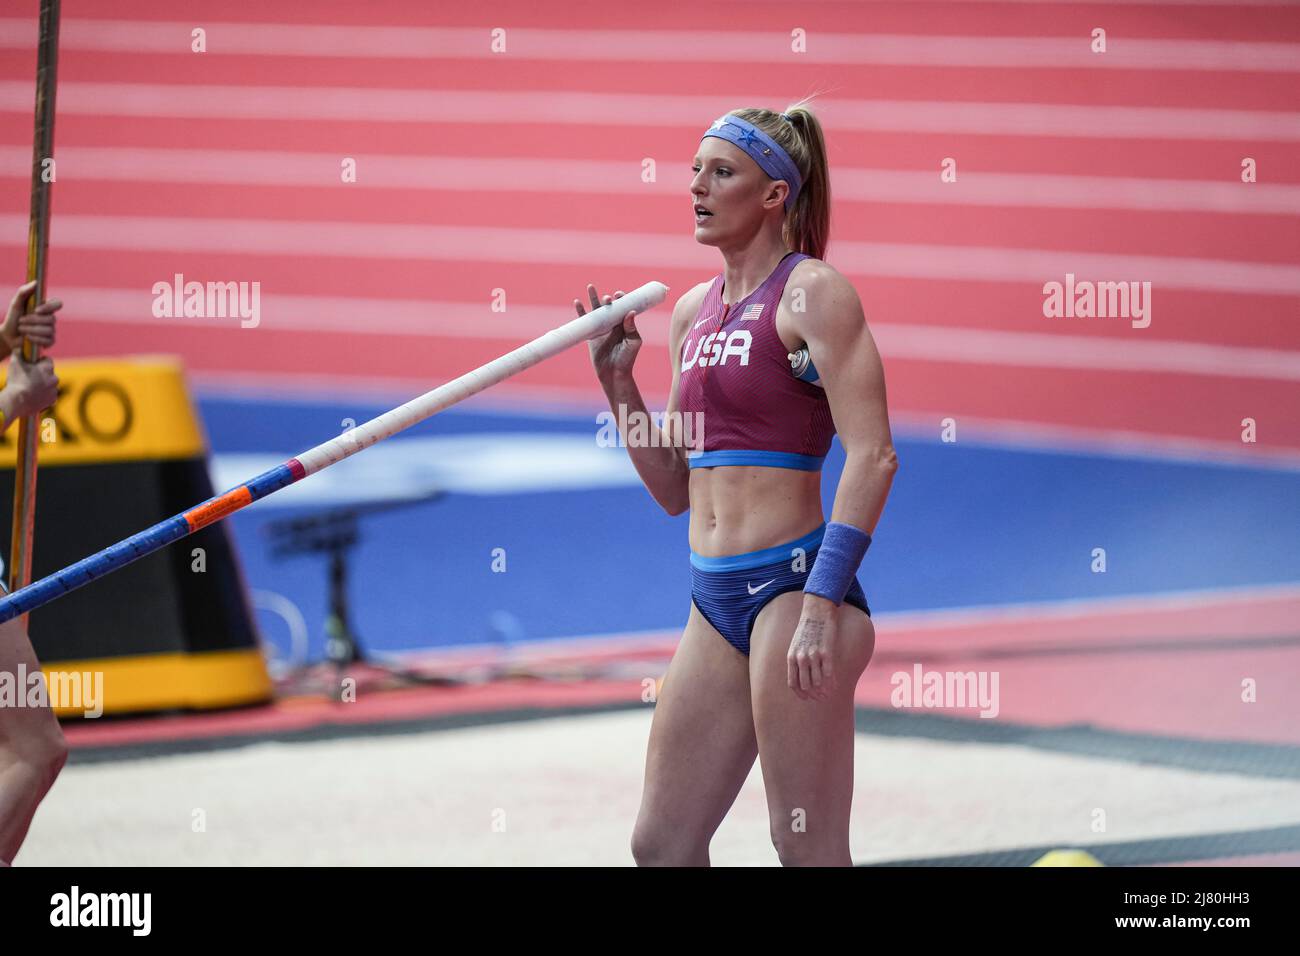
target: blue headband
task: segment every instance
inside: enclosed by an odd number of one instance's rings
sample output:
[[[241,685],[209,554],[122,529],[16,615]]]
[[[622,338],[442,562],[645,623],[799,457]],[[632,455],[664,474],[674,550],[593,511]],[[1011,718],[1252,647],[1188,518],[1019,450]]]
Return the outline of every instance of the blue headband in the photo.
[[[724,139],[743,149],[772,180],[785,180],[790,187],[784,206],[787,213],[798,197],[802,184],[797,166],[783,148],[769,136],[751,123],[734,115],[725,115],[718,118],[701,139],[712,136]]]

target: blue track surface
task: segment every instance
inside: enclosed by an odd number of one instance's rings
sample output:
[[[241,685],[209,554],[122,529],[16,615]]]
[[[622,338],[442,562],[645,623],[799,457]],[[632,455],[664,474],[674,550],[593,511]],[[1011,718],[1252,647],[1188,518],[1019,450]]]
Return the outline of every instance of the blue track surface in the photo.
[[[1300,581],[1300,475],[1293,472],[899,440],[900,471],[860,577],[874,612],[885,612]],[[394,650],[501,640],[492,616],[501,611],[518,622],[517,640],[681,627],[689,609],[687,516],[667,517],[638,485],[492,495],[460,494],[366,517],[351,566],[353,623],[368,649]],[[264,452],[286,459],[339,432],[342,419],[365,420],[386,406],[302,404],[206,397],[199,404],[215,454]],[[230,522],[250,586],[284,594],[299,606],[309,626],[313,657],[322,653],[327,573],[323,556],[272,560],[266,522],[304,511],[254,509],[236,514]],[[597,427],[591,416],[526,417],[471,410],[461,406],[388,441],[526,431],[594,443]],[[844,460],[837,440],[827,460],[823,483],[827,513]],[[271,615],[260,617],[269,637],[281,644],[285,627]],[[1107,573],[1092,573],[1092,550],[1106,549]],[[507,572],[492,572],[494,548],[505,548]]]

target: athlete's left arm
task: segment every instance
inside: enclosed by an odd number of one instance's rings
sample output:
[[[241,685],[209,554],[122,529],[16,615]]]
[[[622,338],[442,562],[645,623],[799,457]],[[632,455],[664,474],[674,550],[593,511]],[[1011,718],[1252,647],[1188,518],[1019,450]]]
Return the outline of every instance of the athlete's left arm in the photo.
[[[883,366],[854,286],[833,267],[820,262],[809,269],[807,278],[791,284],[806,291],[805,311],[793,312],[795,328],[805,340],[827,396],[835,425],[846,452],[846,464],[838,483],[830,520],[855,526],[872,535],[884,507],[898,464],[889,424]]]

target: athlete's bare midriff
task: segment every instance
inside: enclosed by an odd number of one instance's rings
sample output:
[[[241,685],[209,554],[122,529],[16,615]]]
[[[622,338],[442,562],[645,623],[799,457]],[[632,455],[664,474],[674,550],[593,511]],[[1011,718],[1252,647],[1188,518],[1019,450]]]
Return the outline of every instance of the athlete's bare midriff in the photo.
[[[792,541],[815,529],[823,520],[820,473],[791,469],[744,465],[692,469],[689,481],[690,510],[689,545],[692,551],[704,556],[723,556],[751,552]]]
[[[689,547],[698,554],[711,557],[747,553],[792,541],[815,529],[824,520],[821,496],[821,473],[784,468],[745,465],[692,469],[689,481],[690,516],[689,529]],[[776,327],[783,344],[792,352],[802,344],[789,307],[790,288],[797,284],[796,277],[806,265],[800,262],[792,272],[777,309]],[[707,283],[700,288],[707,291]]]

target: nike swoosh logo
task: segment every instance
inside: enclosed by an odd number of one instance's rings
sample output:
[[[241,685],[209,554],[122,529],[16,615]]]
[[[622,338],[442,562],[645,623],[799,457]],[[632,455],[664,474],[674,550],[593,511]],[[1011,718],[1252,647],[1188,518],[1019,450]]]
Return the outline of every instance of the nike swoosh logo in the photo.
[[[713,317],[707,317],[701,320],[695,324],[693,328],[698,329],[700,325],[701,325],[712,320]]]
[[[756,594],[764,588],[774,582],[775,579],[772,579],[756,588],[755,588],[747,582],[747,587],[749,595],[752,596]]]

